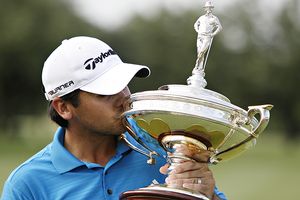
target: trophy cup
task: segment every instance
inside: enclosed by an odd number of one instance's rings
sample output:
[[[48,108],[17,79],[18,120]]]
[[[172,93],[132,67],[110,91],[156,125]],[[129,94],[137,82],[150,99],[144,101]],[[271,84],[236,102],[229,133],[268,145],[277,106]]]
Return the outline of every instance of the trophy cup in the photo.
[[[123,113],[123,122],[131,136],[149,152],[147,152],[129,143],[124,134],[121,136],[128,144],[132,148],[149,157],[148,163],[151,164],[155,162],[154,156],[162,149],[168,153],[167,160],[170,164],[169,170],[172,170],[177,164],[186,160],[192,160],[187,156],[182,154],[178,149],[182,145],[189,149],[199,151],[207,150],[212,153],[207,163],[216,164],[234,157],[255,145],[257,137],[262,133],[268,124],[272,105],[267,105],[249,106],[247,111],[230,103],[229,99],[223,95],[205,88],[207,84],[204,72],[208,56],[214,36],[223,29],[217,17],[212,14],[213,5],[210,1],[206,1],[204,8],[206,13],[198,18],[194,26],[195,29],[198,34],[197,43],[197,60],[191,76],[187,79],[187,85],[169,85],[161,86],[158,90],[139,92],[132,95],[128,102],[129,109]],[[158,199],[181,200],[192,199],[209,200],[206,196],[186,189],[176,189],[165,185],[153,184],[147,187],[122,193],[120,199],[125,200]],[[137,127],[140,131],[135,131]]]

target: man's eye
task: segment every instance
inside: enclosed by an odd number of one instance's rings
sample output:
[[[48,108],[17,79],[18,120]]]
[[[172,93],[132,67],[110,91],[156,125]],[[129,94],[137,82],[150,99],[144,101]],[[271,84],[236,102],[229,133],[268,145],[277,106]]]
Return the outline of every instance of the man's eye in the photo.
[[[109,100],[113,98],[112,97],[115,95],[97,95],[97,99],[98,98],[105,100]]]

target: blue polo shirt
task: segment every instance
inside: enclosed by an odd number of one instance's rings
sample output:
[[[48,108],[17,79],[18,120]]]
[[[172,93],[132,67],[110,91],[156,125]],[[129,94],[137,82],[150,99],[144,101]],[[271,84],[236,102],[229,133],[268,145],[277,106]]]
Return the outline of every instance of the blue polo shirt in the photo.
[[[117,200],[122,192],[148,186],[152,183],[153,179],[161,183],[164,183],[165,176],[159,172],[159,168],[165,164],[165,159],[161,157],[157,157],[157,161],[155,165],[150,165],[146,164],[147,157],[130,149],[128,146],[121,141],[118,142],[117,149],[115,156],[104,166],[94,163],[84,162],[78,159],[63,147],[65,133],[64,129],[59,128],[56,133],[52,142],[38,153],[25,162],[13,171],[5,183],[1,199],[4,200],[41,200],[45,199],[84,200],[98,199],[109,200]],[[216,190],[218,196],[224,195]]]

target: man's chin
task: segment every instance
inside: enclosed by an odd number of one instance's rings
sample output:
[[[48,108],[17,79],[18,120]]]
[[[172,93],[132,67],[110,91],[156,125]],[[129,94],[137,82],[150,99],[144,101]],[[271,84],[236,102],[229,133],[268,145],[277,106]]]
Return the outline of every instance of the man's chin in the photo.
[[[123,125],[120,132],[120,134],[121,134],[126,132],[127,130]]]
[[[116,132],[118,135],[122,135],[121,134],[126,132],[128,130],[126,128],[120,120],[120,123],[118,125],[118,131]]]

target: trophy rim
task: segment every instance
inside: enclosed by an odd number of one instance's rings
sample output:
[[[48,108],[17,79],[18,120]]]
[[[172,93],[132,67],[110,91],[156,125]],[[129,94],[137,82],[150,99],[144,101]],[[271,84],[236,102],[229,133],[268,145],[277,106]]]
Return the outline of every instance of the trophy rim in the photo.
[[[133,109],[132,109],[128,111],[125,111],[122,115],[123,119],[125,117],[138,115],[153,114],[160,112],[158,113],[172,114],[172,115],[174,114],[178,116],[180,115],[183,116],[187,116],[191,117],[200,118],[206,121],[210,122],[223,126],[227,127],[228,129],[239,130],[240,130],[248,134],[249,135],[251,135],[250,131],[242,126],[235,126],[234,124],[226,123],[226,121],[215,120],[207,117],[203,117],[198,115],[188,114],[190,113],[184,113],[173,111],[154,110]],[[258,124],[258,120],[255,118],[253,118],[252,121],[253,126],[257,125]]]
[[[214,105],[214,107],[219,109],[222,110],[231,110],[234,112],[238,112],[244,115],[247,115],[247,111],[231,103],[229,102],[231,101],[226,101],[222,98],[218,98],[218,97],[214,95],[210,95],[213,91],[205,89],[201,89],[200,91],[204,91],[206,92],[202,95],[194,94],[194,95],[181,93],[179,92],[183,92],[179,90],[175,93],[164,90],[154,90],[138,92],[133,94],[131,94],[130,99],[127,101],[131,102],[145,100],[167,100],[171,101],[174,100],[183,102],[188,103],[197,103]],[[193,89],[193,87],[185,86],[188,88]],[[215,93],[221,95],[220,93],[214,92]],[[223,97],[228,98],[226,97],[222,95]]]

